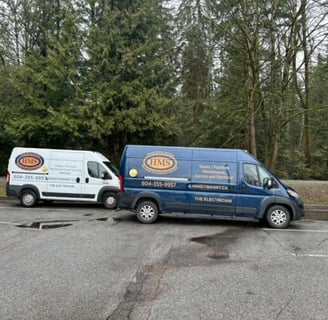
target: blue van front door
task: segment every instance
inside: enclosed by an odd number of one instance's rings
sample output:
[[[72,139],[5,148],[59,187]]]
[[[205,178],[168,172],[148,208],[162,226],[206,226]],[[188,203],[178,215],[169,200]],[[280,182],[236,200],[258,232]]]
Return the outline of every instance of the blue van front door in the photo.
[[[269,172],[259,165],[255,164],[244,163],[241,169],[243,173],[239,186],[240,189],[238,193],[239,195],[237,201],[238,205],[236,209],[236,216],[243,217],[254,218],[258,217],[261,209],[262,203],[268,198],[274,196],[272,189],[270,190],[264,187],[264,182],[265,178],[269,178],[271,176]]]

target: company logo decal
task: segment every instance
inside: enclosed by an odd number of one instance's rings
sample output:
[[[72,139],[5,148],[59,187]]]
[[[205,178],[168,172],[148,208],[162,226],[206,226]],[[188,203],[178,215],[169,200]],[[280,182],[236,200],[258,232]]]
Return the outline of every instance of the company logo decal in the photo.
[[[42,156],[36,153],[28,152],[29,153],[24,153],[16,157],[16,158],[15,162],[18,167],[25,170],[36,170],[40,168],[44,164],[44,160]]]
[[[155,152],[157,151],[149,153],[145,158],[144,158],[142,166],[146,171],[157,174],[168,174],[173,172],[177,170],[178,166],[177,160],[175,158],[173,154],[166,152]]]

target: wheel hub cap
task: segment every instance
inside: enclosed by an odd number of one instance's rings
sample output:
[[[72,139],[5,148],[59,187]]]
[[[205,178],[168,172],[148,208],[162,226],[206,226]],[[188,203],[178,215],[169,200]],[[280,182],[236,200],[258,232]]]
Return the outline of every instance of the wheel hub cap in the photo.
[[[144,206],[141,211],[141,216],[146,220],[147,220],[151,219],[154,215],[154,211],[152,207],[150,206]]]
[[[110,205],[112,205],[115,201],[113,197],[109,197],[108,199],[107,197],[107,203]]]
[[[280,225],[286,222],[287,218],[286,213],[284,211],[280,210],[276,210],[272,212],[272,223],[273,221],[276,225]]]
[[[29,194],[24,197],[25,203],[32,203],[33,201],[33,196]]]

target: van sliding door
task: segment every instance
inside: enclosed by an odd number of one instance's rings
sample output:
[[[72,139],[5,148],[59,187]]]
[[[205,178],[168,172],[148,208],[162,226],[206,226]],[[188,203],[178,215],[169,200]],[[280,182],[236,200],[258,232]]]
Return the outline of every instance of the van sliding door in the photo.
[[[202,160],[200,161],[194,161],[192,165],[192,182],[189,187],[191,191],[190,194],[190,202],[191,212],[194,213],[232,217],[235,213],[236,201],[236,197],[235,193],[237,176],[237,167],[236,163],[215,161]]]
[[[48,184],[47,192],[43,192],[43,195],[49,197],[53,197],[61,199],[70,199],[79,198],[81,191],[81,181],[83,161],[83,154],[78,153],[74,153],[70,154],[65,152],[51,152],[50,155],[49,167]]]

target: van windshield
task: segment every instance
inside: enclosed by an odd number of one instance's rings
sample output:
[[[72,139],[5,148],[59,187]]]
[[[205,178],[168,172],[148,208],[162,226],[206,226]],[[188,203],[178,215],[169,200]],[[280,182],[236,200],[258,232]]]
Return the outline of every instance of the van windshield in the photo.
[[[118,177],[119,175],[119,171],[111,162],[107,161],[103,161],[103,164],[108,168]]]

